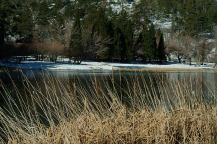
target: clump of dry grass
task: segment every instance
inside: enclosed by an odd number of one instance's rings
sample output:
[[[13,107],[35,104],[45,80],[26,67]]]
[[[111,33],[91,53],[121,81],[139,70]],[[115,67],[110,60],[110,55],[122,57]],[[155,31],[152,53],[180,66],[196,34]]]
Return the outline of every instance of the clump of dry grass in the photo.
[[[28,136],[25,142],[50,143],[124,143],[182,143],[211,143],[217,140],[216,134],[217,136],[216,114],[216,110],[209,110],[208,112],[202,109],[194,110],[195,111],[185,110],[175,111],[170,113],[166,113],[161,111],[153,112],[143,110],[139,112],[132,113],[126,114],[125,109],[118,111],[114,116],[101,118],[93,113],[89,114],[82,115],[75,120],[68,122],[62,124],[54,128],[49,128],[41,139],[34,139],[30,140]]]
[[[190,78],[179,80],[168,80],[168,77],[157,76],[153,79],[148,76],[139,75],[129,78],[120,78],[117,82],[113,77],[100,79],[95,77],[85,83],[76,78],[73,82],[66,80],[62,81],[49,75],[44,76],[41,82],[35,81],[34,86],[24,74],[23,79],[23,93],[12,80],[13,89],[17,93],[13,96],[4,84],[2,84],[0,94],[5,96],[5,102],[8,106],[0,108],[0,120],[6,141],[12,144],[20,143],[24,144],[35,143],[52,143],[56,144],[83,143],[152,143],[215,143],[217,140],[217,109],[216,104],[215,91],[207,88],[205,96],[203,90],[207,85],[196,81]]]

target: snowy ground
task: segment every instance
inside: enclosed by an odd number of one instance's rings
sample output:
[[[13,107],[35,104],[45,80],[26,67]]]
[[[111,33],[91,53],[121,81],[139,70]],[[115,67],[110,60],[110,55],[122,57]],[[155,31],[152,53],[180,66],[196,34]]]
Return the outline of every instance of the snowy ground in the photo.
[[[64,63],[57,63],[37,61],[24,61],[20,64],[12,63],[4,63],[0,62],[0,67],[18,68],[22,69],[39,70],[57,70],[55,71],[61,70],[74,71],[78,70],[85,71],[101,71],[101,72],[105,71],[120,70],[124,69],[125,70],[132,70],[137,69],[141,70],[152,69],[175,69],[180,70],[185,69],[195,69],[193,70],[200,69],[213,69],[214,65],[214,64],[211,63],[203,65],[204,66],[192,65],[182,64],[172,63],[168,63],[160,65],[156,64],[127,64],[117,63],[97,62],[81,62],[83,63],[79,65]]]

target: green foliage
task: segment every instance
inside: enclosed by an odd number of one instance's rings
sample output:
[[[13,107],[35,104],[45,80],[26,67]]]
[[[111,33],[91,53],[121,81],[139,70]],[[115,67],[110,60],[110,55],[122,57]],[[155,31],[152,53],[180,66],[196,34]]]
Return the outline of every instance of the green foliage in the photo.
[[[119,58],[121,58],[119,59],[123,62],[125,61],[127,56],[125,55],[127,54],[126,41],[124,34],[121,30],[120,28],[116,28],[115,31],[115,37],[114,35],[115,43],[115,50],[116,56],[114,57]]]
[[[156,34],[157,44],[157,57],[160,62],[164,61],[165,59],[166,61],[166,55],[165,50],[164,39],[163,34],[159,28]]]
[[[147,61],[161,61],[165,60],[165,50],[163,32],[159,30],[157,32],[153,23],[156,20],[162,20],[164,19],[172,21],[172,27],[171,32],[180,32],[187,35],[194,36],[207,32],[212,32],[213,27],[217,24],[217,4],[215,0],[157,0],[141,0],[136,3],[134,3],[132,9],[125,7],[124,2],[126,1],[119,1],[115,4],[114,2],[110,3],[106,1],[96,0],[77,0],[73,1],[69,0],[23,0],[22,3],[17,0],[0,0],[0,47],[2,48],[4,44],[8,42],[11,37],[16,36],[17,40],[25,43],[29,43],[35,41],[39,42],[48,41],[57,41],[64,45],[64,49],[68,49],[65,54],[65,55],[71,58],[74,57],[85,57],[92,59],[96,58],[98,59],[111,61],[117,59],[123,62],[132,60],[139,57]],[[114,5],[119,6],[118,12],[113,10]]]
[[[188,34],[195,35],[202,32],[210,32],[217,23],[216,17],[217,13],[217,4],[216,0],[196,0],[198,1],[192,0],[185,0],[187,1],[179,0],[158,0],[159,4],[165,15],[172,15],[173,25],[173,30],[175,31],[179,30],[184,32]]]
[[[85,37],[85,39],[88,39],[88,44],[86,44],[85,52],[91,54],[91,58],[97,58],[103,60],[109,60],[113,55],[113,51],[114,45],[113,40],[114,32],[113,23],[109,19],[107,15],[106,11],[104,7],[98,6],[100,7],[90,7],[87,11],[87,13],[83,20],[83,25],[84,23],[83,31],[86,33],[83,33],[83,37]]]
[[[13,19],[15,16],[12,14],[16,11],[14,11],[15,6],[12,2],[11,0],[1,0],[0,3],[0,47],[2,47],[3,46],[5,41],[4,40],[7,36],[8,35],[10,34],[12,28],[10,23]]]
[[[75,63],[77,59],[81,59],[83,52],[82,40],[81,25],[80,18],[78,15],[75,20],[74,25],[72,31],[70,42],[70,44],[68,50],[68,55],[71,60],[72,58],[73,56],[75,61]]]
[[[156,40],[155,33],[156,33],[155,30],[154,25],[152,24],[149,29],[145,28],[144,29],[144,56],[146,60],[153,60],[157,58]]]
[[[113,20],[114,21],[115,29],[115,38],[114,36],[115,42],[115,51],[117,55],[115,56],[116,58],[119,57],[121,61],[127,61],[132,59],[133,57],[133,43],[134,29],[133,24],[131,18],[128,13],[124,10],[122,10],[119,15],[116,15]]]

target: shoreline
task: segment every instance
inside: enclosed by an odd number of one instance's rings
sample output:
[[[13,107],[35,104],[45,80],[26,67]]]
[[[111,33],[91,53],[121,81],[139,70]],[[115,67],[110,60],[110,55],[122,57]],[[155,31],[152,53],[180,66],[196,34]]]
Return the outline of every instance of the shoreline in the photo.
[[[52,71],[59,71],[88,72],[103,72],[124,71],[128,72],[139,71],[144,72],[142,71],[159,72],[208,72],[206,71],[213,72],[217,72],[217,68],[214,68],[214,63],[208,63],[204,65],[200,66],[196,65],[197,64],[191,65],[175,63],[174,63],[154,64],[141,64],[123,63],[119,63],[99,62],[82,62],[82,64],[78,65],[74,64],[62,63],[57,63],[42,61],[23,61],[23,62],[19,64],[13,63],[1,63],[0,61],[0,71],[3,69],[24,70],[31,70],[35,71],[39,70]]]
[[[217,71],[217,69],[215,68],[197,68],[193,69],[189,68],[190,69],[186,68],[159,68],[155,67],[157,68],[153,68],[137,69],[120,69],[116,71],[120,71],[133,72],[135,71],[142,72],[160,72],[158,73],[163,72],[161,73],[165,72],[169,72],[173,73],[174,72],[178,73],[197,72],[211,72],[216,73]]]

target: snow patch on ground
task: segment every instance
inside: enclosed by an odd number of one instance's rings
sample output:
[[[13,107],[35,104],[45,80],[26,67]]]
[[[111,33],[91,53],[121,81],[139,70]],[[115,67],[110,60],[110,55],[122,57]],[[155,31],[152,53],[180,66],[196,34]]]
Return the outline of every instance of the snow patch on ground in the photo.
[[[106,72],[114,70],[129,69],[154,69],[213,69],[213,68],[215,64],[211,63],[207,63],[209,64],[199,66],[195,64],[191,65],[183,64],[172,63],[168,63],[160,65],[156,64],[129,64],[117,63],[97,62],[82,62],[82,64],[78,65],[66,63],[57,63],[41,61],[23,61],[23,62],[19,64],[13,63],[4,63],[0,62],[0,66],[2,67],[15,68],[25,69],[36,70],[50,70],[50,71],[54,70],[58,71],[59,70],[63,70],[74,71],[78,70],[85,71],[102,71],[100,72],[106,71]]]

